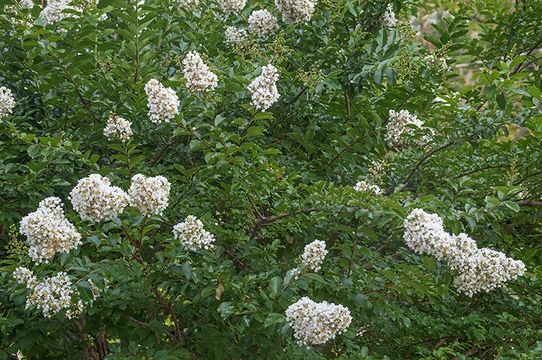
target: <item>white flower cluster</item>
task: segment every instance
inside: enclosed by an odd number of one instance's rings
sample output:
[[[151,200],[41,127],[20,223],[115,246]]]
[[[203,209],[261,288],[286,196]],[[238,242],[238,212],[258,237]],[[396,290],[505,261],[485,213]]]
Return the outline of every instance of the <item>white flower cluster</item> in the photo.
[[[67,10],[77,10],[76,8],[70,5],[71,1],[69,0],[49,0],[46,7],[40,12],[39,18],[45,26],[56,23],[66,18],[75,16],[74,14],[65,12]]]
[[[183,8],[191,10],[195,9],[199,4],[199,0],[179,0],[179,3]]]
[[[111,113],[106,124],[103,131],[104,135],[108,140],[112,140],[117,139],[123,142],[125,142],[129,140],[133,134],[131,127],[132,123],[129,121],[112,113]]]
[[[433,256],[439,259],[448,259],[454,249],[454,239],[444,230],[443,221],[438,215],[427,213],[421,209],[414,209],[407,217],[404,221],[404,240],[410,249],[419,254],[425,254]]]
[[[454,252],[449,260],[451,269],[457,272],[458,276],[454,280],[454,284],[459,291],[470,296],[482,292],[488,292],[502,286],[506,282],[514,280],[524,275],[526,269],[523,262],[507,257],[504,253],[487,248],[478,249],[475,241],[465,234],[458,234],[455,238],[457,248]]]
[[[324,260],[328,252],[326,249],[326,242],[319,240],[315,240],[305,246],[303,254],[301,256],[301,267],[315,272],[319,271]]]
[[[98,221],[109,220],[119,215],[129,203],[129,197],[122,189],[116,186],[112,186],[109,179],[99,174],[92,174],[87,177],[80,179],[77,184],[72,190],[69,197],[74,209],[83,220]]]
[[[282,14],[283,20],[286,23],[300,24],[309,22],[312,17],[316,3],[316,1],[308,0],[275,0],[275,4]]]
[[[218,84],[217,79],[218,81],[217,75],[210,71],[208,67],[204,62],[200,55],[197,51],[190,51],[183,60],[183,73],[186,83],[186,85],[189,91],[200,92],[215,89]]]
[[[30,9],[34,7],[34,0],[19,0],[19,4],[21,8],[26,9]]]
[[[410,126],[418,127],[420,129],[424,129],[424,123],[408,111],[404,110],[397,112],[393,110],[389,110],[389,121],[385,128],[387,129],[386,140],[393,146],[405,146],[409,144],[408,139],[405,139],[405,135],[411,136],[415,133],[415,129]],[[424,136],[415,143],[420,145],[426,143],[431,138],[428,136]]]
[[[267,10],[263,9],[264,10],[259,10],[253,11],[249,17],[248,22],[250,31],[260,37],[266,37],[276,32],[279,28],[278,23],[276,17]]]
[[[180,241],[182,246],[191,250],[194,251],[198,249],[212,249],[214,246],[215,238],[213,234],[204,229],[203,223],[195,216],[190,215],[185,218],[184,222],[176,224],[173,229],[174,238]]]
[[[507,257],[504,253],[486,248],[479,249],[475,241],[467,235],[462,233],[456,236],[448,234],[443,227],[443,221],[438,215],[427,213],[420,209],[414,209],[404,221],[405,231],[404,238],[407,246],[418,253],[425,253],[446,260],[452,270],[457,273],[454,283],[458,291],[469,296],[482,292],[488,292],[501,286],[508,281],[514,280],[525,274],[525,267],[524,262]]]
[[[37,210],[29,214],[22,219],[20,223],[20,230],[27,238],[27,242],[29,245],[29,255],[34,261],[39,262],[45,261],[51,258],[58,252],[66,253],[75,248],[81,244],[81,236],[74,227],[67,219],[62,208],[62,203],[60,199],[56,197],[48,197],[40,202]]]
[[[379,195],[382,193],[382,189],[377,185],[368,183],[367,181],[363,180],[362,181],[358,181],[354,187],[354,190],[360,192],[371,192],[377,195]]]
[[[154,214],[161,215],[168,205],[171,185],[167,179],[163,176],[147,177],[141,174],[137,174],[132,177],[129,192],[130,204],[140,210],[143,215],[148,216]]]
[[[251,104],[256,107],[256,109],[263,111],[267,110],[270,106],[278,100],[280,96],[276,84],[280,76],[276,68],[273,65],[269,64],[262,68],[261,74],[257,77],[248,85],[247,89],[251,92],[252,98]]]
[[[9,88],[3,86],[1,87],[0,88],[0,120],[5,117],[10,115],[11,114],[16,103],[12,92]]]
[[[37,282],[31,270],[20,267],[12,274],[17,282],[23,284],[32,291],[26,301],[26,309],[34,307],[41,311],[46,318],[50,318],[64,309],[67,309],[66,317],[71,318],[79,312],[83,305],[81,301],[72,306],[72,297],[74,294],[72,287],[72,283],[68,276],[65,272],[60,272],[53,276]]]
[[[226,15],[236,14],[240,12],[245,6],[247,1],[245,0],[219,0],[218,2],[221,9]]]
[[[16,282],[20,284],[24,284],[25,286],[32,289],[37,282],[36,276],[34,275],[32,271],[25,267],[17,267],[12,274]]]
[[[385,12],[381,19],[382,24],[386,27],[388,27],[392,28],[396,26],[397,22],[394,11],[393,10],[393,6],[390,2],[387,7]]]
[[[448,70],[448,66],[445,58],[443,57],[437,56],[436,54],[432,53],[430,54],[425,56],[424,59],[427,63],[434,71],[439,72],[444,72]]]
[[[292,328],[298,344],[304,346],[317,345],[321,345],[335,338],[337,334],[343,333],[351,323],[352,319],[349,309],[340,304],[338,305],[324,301],[319,303],[315,302],[307,297],[300,298],[300,300],[289,306],[285,313],[287,321]]]
[[[178,109],[180,103],[177,95],[173,89],[163,86],[160,82],[155,79],[151,79],[147,83],[144,88],[148,98],[148,106],[149,112],[148,112],[151,122],[155,123],[168,122],[180,113]]]
[[[224,33],[225,37],[225,40],[226,44],[231,45],[235,45],[240,43],[243,41],[247,38],[247,33],[245,29],[237,28],[233,26],[227,26]]]

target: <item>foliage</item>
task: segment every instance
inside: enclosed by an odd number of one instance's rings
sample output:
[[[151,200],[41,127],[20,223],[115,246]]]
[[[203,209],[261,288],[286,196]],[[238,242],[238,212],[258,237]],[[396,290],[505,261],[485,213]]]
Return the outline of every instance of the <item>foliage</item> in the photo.
[[[16,0],[5,0],[0,7],[0,85],[13,89],[17,103],[12,115],[3,119],[0,128],[0,254],[0,359],[11,358],[19,350],[30,359],[297,359],[398,359],[497,358],[536,359],[542,357],[542,252],[540,246],[542,180],[541,48],[542,2],[504,0],[443,2],[392,1],[399,23],[395,29],[381,26],[387,2],[344,0],[318,2],[312,20],[306,24],[281,24],[278,33],[264,40],[252,35],[234,48],[224,42],[224,28],[229,25],[245,27],[251,11],[266,8],[281,18],[272,1],[249,2],[239,15],[224,16],[215,2],[203,1],[193,11],[172,0],[100,0],[97,7],[48,27],[27,22],[37,18],[41,8],[19,9]],[[402,239],[404,217],[416,207],[441,215],[449,232],[465,232],[484,245],[526,262],[526,276],[490,293],[467,297],[452,286],[453,274],[439,261],[409,252]],[[79,219],[67,197],[79,179],[94,173],[109,177],[112,184],[128,190],[132,175],[165,176],[172,184],[169,206],[162,216],[144,217],[130,206],[116,219],[95,223]],[[66,205],[67,217],[83,236],[83,245],[44,264],[32,264],[17,224],[47,196],[59,196]],[[348,306],[353,319],[348,331],[323,347],[298,347],[283,314],[288,306],[304,296]],[[60,314],[49,319],[24,306],[28,291],[12,279],[16,266],[28,266],[40,277],[65,270],[73,280],[82,300],[88,304],[78,318],[70,321]],[[150,123],[144,86],[151,77],[174,89],[180,100],[180,113],[171,123]],[[418,143],[428,135],[413,128],[411,146],[395,147],[385,140],[389,111],[407,109],[433,131],[430,142]],[[279,70],[279,101],[265,112],[256,112],[246,87],[269,62]],[[182,71],[182,58],[196,49],[219,79],[215,91],[196,93],[186,91]],[[180,247],[171,229],[189,215],[196,215],[216,238],[216,248],[192,252]],[[329,251],[320,271],[291,276],[305,245],[316,239],[325,240]],[[109,141],[102,133],[110,111],[131,121],[134,135],[129,142]],[[418,34],[407,24],[411,16],[433,15],[431,29],[421,28]],[[360,178],[379,185],[384,193],[358,192],[352,188]],[[443,67],[426,56],[447,61]]]

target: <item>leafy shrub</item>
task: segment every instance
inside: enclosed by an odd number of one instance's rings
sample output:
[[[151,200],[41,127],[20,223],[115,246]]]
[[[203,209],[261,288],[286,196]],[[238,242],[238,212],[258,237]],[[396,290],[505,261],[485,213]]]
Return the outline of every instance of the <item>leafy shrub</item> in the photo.
[[[196,1],[152,0],[48,1],[4,0],[0,6],[0,145],[0,252],[0,359],[20,357],[35,359],[396,359],[499,358],[536,359],[542,356],[541,212],[542,131],[540,53],[541,1],[324,1]],[[406,238],[404,220],[417,208],[435,216],[410,228]],[[467,280],[481,286],[474,291],[463,291]]]

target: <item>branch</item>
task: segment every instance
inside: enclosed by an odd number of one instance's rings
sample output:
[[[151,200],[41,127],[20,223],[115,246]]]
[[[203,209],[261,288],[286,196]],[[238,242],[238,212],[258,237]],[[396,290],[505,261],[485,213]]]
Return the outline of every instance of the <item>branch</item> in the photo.
[[[351,116],[351,109],[350,98],[347,90],[345,88],[344,93],[345,102],[346,114],[349,119]]]
[[[359,137],[349,144],[338,153],[337,153],[335,157],[334,157],[329,161],[328,166],[332,164],[346,151],[366,137]]]
[[[453,178],[454,180],[460,178],[464,176],[467,176],[475,173],[478,172],[490,169],[498,168],[502,166],[500,165],[489,165],[482,167],[469,171],[462,173],[458,175]]]
[[[522,200],[517,203],[521,206],[539,207],[542,207],[542,201],[532,200]]]
[[[315,211],[322,211],[313,207],[308,209],[302,209],[292,212],[284,213],[279,215],[271,216],[267,217],[262,215],[258,212],[256,217],[259,218],[257,222],[249,233],[250,237],[254,237],[263,227],[280,220],[297,215],[301,214],[308,213]]]
[[[421,166],[422,165],[433,155],[436,153],[441,151],[453,145],[458,140],[453,140],[437,148],[436,148],[428,152],[420,158],[420,159],[416,164],[411,170],[403,182],[403,183],[407,183]]]

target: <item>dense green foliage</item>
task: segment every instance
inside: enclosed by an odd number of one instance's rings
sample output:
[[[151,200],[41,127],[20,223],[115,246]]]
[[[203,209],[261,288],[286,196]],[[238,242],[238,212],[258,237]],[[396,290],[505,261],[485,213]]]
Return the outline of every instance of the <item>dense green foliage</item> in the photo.
[[[53,26],[28,25],[27,18],[37,19],[41,7],[13,12],[18,1],[4,0],[0,6],[0,85],[13,89],[17,103],[13,113],[0,123],[0,359],[12,358],[19,349],[28,359],[272,359],[431,359],[466,358],[538,359],[542,357],[542,211],[542,172],[541,55],[542,1],[503,0],[444,2],[392,1],[400,24],[395,28],[383,28],[381,21],[387,2],[355,0],[319,0],[312,21],[303,25],[285,25],[272,1],[249,2],[240,15],[220,18],[217,4],[204,0],[195,11],[186,10],[173,0],[101,0],[97,8]],[[433,258],[412,253],[403,242],[403,219],[416,207],[441,215],[449,232],[470,234],[480,244],[526,262],[527,275],[491,292],[470,297],[458,293],[452,284],[454,274]],[[163,175],[172,183],[169,205],[163,216],[142,217],[137,209],[128,207],[118,219],[96,223],[81,220],[72,208],[67,195],[78,180],[94,172],[109,177],[113,183],[127,190],[132,174]],[[81,247],[41,265],[32,263],[18,225],[22,217],[35,210],[40,200],[54,195],[64,200],[67,216],[83,236]],[[296,344],[283,314],[287,307],[303,296],[345,305],[354,318],[347,332],[326,345],[307,349]],[[73,278],[82,299],[89,303],[79,318],[70,321],[60,314],[49,319],[24,306],[28,291],[13,280],[12,273],[17,266],[31,267],[38,277],[65,271]],[[397,148],[386,141],[387,111],[406,109],[417,115],[434,133],[429,143]],[[251,11],[266,7],[279,17],[280,31],[266,40],[252,36],[242,45],[233,48],[224,44],[225,25],[245,26]],[[152,77],[173,88],[180,98],[180,113],[171,123],[150,123],[144,86]],[[185,90],[181,61],[190,50],[198,50],[219,79],[215,91],[196,95]],[[186,251],[173,239],[172,227],[189,215],[197,215],[218,240],[215,250]],[[264,113],[254,110],[246,87],[269,62],[278,68],[280,100]],[[320,272],[304,274],[297,280],[287,276],[306,244],[316,239],[326,240],[329,252]],[[134,137],[127,143],[106,140],[102,130],[111,111],[133,122]],[[361,178],[383,187],[383,195],[354,191],[353,186]],[[417,32],[409,26],[412,16],[422,21],[431,13],[432,25]],[[444,67],[426,60],[428,54],[447,60]],[[104,291],[95,300],[90,282]]]

